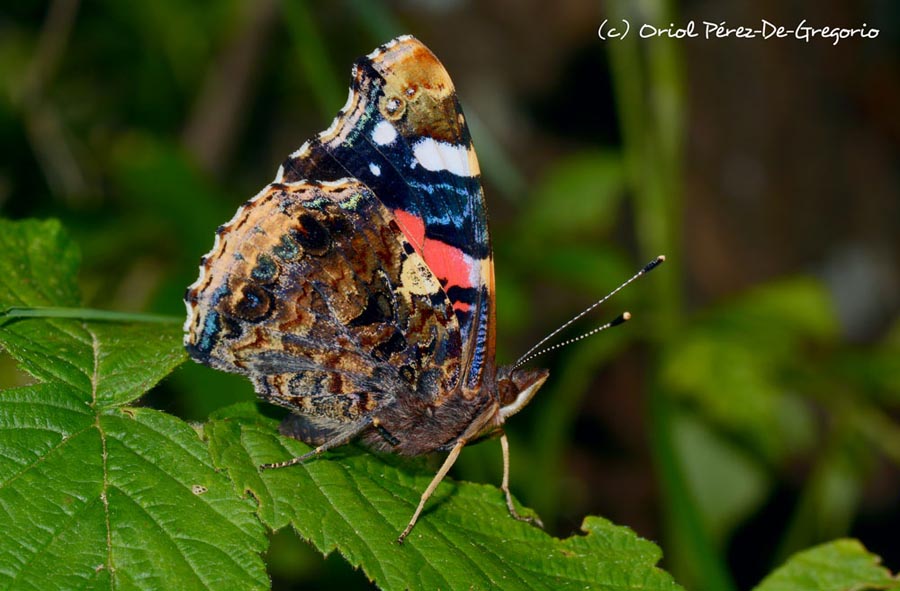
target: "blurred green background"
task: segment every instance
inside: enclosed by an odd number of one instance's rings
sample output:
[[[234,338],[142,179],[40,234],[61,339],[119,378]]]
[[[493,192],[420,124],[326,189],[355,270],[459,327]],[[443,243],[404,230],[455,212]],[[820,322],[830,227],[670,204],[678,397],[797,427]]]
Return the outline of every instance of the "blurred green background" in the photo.
[[[85,297],[92,307],[183,314],[181,295],[196,276],[197,261],[212,245],[214,229],[272,178],[284,157],[329,123],[345,99],[351,61],[397,34],[412,33],[425,42],[448,67],[470,121],[484,176],[496,256],[500,362],[508,362],[660,252],[670,261],[563,336],[574,336],[628,309],[636,319],[626,326],[546,355],[535,363],[551,368],[551,379],[531,405],[510,423],[513,491],[537,511],[553,534],[571,535],[588,512],[605,516],[662,544],[665,567],[690,589],[746,589],[794,551],[837,536],[856,535],[894,570],[900,568],[900,198],[900,5],[890,2],[703,3],[638,2],[450,0],[414,2],[227,0],[216,2],[59,0],[5,3],[0,12],[0,214],[7,217],[60,217],[83,248]],[[761,18],[790,27],[807,18],[814,26],[876,27],[878,39],[845,41],[658,39],[599,40],[596,27],[606,18],[663,26],[695,19],[758,27]],[[147,398],[146,403],[191,420],[203,420],[212,409],[254,396],[245,380],[187,363]],[[335,555],[325,561],[288,531],[275,534],[268,559],[276,588],[368,588],[365,579]],[[490,443],[466,448],[455,477],[499,483],[500,447]],[[4,385],[25,379],[3,358],[0,373]]]

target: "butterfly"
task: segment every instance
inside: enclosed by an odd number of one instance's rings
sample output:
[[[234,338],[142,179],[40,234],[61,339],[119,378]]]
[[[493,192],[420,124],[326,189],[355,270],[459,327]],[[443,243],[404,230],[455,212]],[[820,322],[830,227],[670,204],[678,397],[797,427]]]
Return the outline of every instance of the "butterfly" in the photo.
[[[316,447],[304,456],[263,466],[269,468],[298,464],[355,439],[378,451],[414,456],[436,452],[449,453],[398,540],[409,535],[428,499],[468,442],[499,435],[503,456],[502,488],[510,514],[519,520],[536,521],[517,514],[508,488],[509,448],[503,423],[527,404],[548,378],[548,370],[495,365],[496,322],[493,261],[479,168],[464,114],[447,71],[428,48],[412,36],[401,36],[354,62],[349,98],[330,127],[299,147],[280,167],[275,179],[239,209],[232,220],[217,229],[213,250],[201,260],[199,279],[186,290],[185,347],[194,361],[249,377],[261,399],[291,410],[280,431]]]

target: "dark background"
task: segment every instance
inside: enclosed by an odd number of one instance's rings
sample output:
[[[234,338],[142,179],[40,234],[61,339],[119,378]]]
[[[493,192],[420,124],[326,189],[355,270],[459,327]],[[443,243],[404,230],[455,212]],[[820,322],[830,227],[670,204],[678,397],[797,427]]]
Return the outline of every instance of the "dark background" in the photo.
[[[513,491],[526,505],[536,507],[552,534],[570,536],[587,513],[603,515],[662,545],[665,567],[690,589],[749,588],[793,551],[840,536],[857,536],[892,569],[900,569],[900,321],[900,75],[900,5],[889,0],[804,2],[538,2],[435,0],[412,2],[229,0],[218,2],[56,0],[0,8],[0,214],[9,217],[59,217],[83,247],[83,288],[92,307],[182,314],[181,294],[195,278],[197,259],[211,247],[214,229],[272,178],[284,157],[327,125],[344,102],[352,60],[398,34],[413,33],[433,50],[451,73],[470,122],[485,181],[496,257],[500,362],[508,362],[660,252],[670,261],[563,336],[575,336],[628,308],[634,322],[540,358],[552,379],[511,426]],[[777,24],[878,28],[879,38],[831,41],[709,39],[601,41],[596,30],[604,18],[663,26],[704,20],[756,27],[763,18]],[[181,368],[145,401],[187,419],[202,420],[212,409],[253,396],[245,381],[191,364]],[[277,588],[368,585],[336,555],[324,561],[288,531],[275,534],[269,560]],[[456,477],[499,483],[501,458],[495,442],[465,450]],[[21,379],[4,359],[0,374],[6,383]]]

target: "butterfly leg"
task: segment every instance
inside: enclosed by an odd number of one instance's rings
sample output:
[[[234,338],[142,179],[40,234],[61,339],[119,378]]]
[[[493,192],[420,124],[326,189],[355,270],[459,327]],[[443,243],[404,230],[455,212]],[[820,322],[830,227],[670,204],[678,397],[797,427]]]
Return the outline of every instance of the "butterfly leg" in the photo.
[[[309,459],[320,455],[329,449],[343,445],[351,441],[372,424],[372,419],[368,417],[351,426],[352,427],[348,429],[331,438],[307,453],[289,460],[279,462],[262,464],[259,469],[269,469],[282,468],[302,463]]]
[[[515,508],[509,486],[509,469],[510,465],[509,454],[509,446],[507,437],[504,431],[500,438],[503,460],[503,474],[501,488],[505,495],[506,502],[510,515],[517,520],[534,524],[542,528],[544,527],[542,522],[538,516],[521,516]]]
[[[392,446],[397,446],[401,442],[388,431],[387,431],[377,418],[373,421],[373,425],[377,431],[382,437],[386,441]]]
[[[420,501],[413,515],[408,524],[398,538],[397,542],[401,544],[414,527],[427,501],[444,478],[456,460],[466,441],[460,438],[453,447],[436,475],[421,496]]]

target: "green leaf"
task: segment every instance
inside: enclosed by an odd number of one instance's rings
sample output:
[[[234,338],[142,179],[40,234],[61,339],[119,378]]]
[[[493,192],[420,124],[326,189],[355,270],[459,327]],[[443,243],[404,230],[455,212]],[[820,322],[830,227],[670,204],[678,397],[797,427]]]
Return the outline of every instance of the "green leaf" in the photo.
[[[853,539],[841,539],[798,553],[762,581],[755,591],[853,591],[871,589],[900,589],[900,580],[880,565],[880,558],[866,551],[861,543]]]
[[[152,589],[169,588],[267,588],[268,580],[259,555],[267,542],[250,503],[238,495],[229,479],[213,467],[208,450],[192,426],[156,410],[126,407],[184,360],[179,326],[44,319],[16,319],[0,324],[0,343],[40,384],[0,391],[0,532],[0,587],[21,589],[82,588]],[[81,306],[75,277],[80,255],[55,221],[0,222],[0,309],[15,306]]]
[[[587,517],[582,526],[584,533],[559,541],[536,527],[510,519],[500,491],[496,487],[445,480],[429,502],[416,527],[402,546],[395,542],[407,522],[434,472],[412,468],[394,456],[378,457],[353,447],[343,447],[311,462],[289,468],[259,472],[259,464],[290,458],[309,450],[306,445],[277,435],[277,421],[263,416],[249,402],[222,410],[204,428],[218,466],[228,471],[235,483],[257,501],[259,517],[273,530],[291,525],[324,554],[336,549],[383,589],[472,589],[582,589],[586,588],[663,590],[679,589],[670,576],[655,566],[661,556],[659,548],[628,530],[596,517]]]

